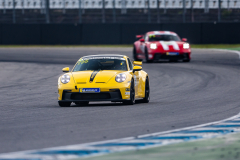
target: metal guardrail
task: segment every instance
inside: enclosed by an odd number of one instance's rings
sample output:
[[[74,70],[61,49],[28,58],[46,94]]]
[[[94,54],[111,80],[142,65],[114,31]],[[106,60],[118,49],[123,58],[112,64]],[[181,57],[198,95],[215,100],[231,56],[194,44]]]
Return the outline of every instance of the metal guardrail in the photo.
[[[60,12],[66,15],[60,18],[66,19],[69,17],[75,17],[73,21],[69,20],[70,23],[76,23],[76,18],[78,23],[87,23],[91,21],[84,20],[84,16],[90,19],[97,19],[93,16],[99,16],[100,14],[102,24],[108,22],[106,18],[112,16],[112,23],[118,22],[122,23],[124,20],[119,21],[117,17],[121,17],[118,12],[123,15],[127,15],[133,17],[124,21],[131,22],[147,22],[151,23],[154,22],[159,23],[163,21],[166,22],[173,22],[178,19],[180,14],[182,15],[182,22],[206,22],[214,20],[215,21],[222,22],[222,15],[227,16],[223,21],[228,21],[232,22],[240,20],[235,10],[240,11],[240,0],[0,0],[0,19],[0,23],[10,23],[10,18],[12,23],[43,23],[43,17],[45,18],[44,23],[52,23],[51,19],[53,19],[51,13],[54,12]],[[145,19],[136,21],[134,20],[136,16],[142,16],[141,12],[147,15]],[[25,16],[30,13],[34,15],[37,19],[27,17]],[[221,13],[223,9],[225,13]],[[67,10],[71,12],[66,13]],[[113,10],[110,13],[109,10]],[[217,19],[213,18],[217,16]],[[175,16],[175,18],[171,18]]]
[[[204,9],[207,11],[210,9],[216,9],[220,6],[218,5],[221,4],[221,8],[232,9],[240,8],[240,1],[238,0],[0,0],[0,9],[14,9],[12,8],[19,9],[45,9],[45,5],[48,4],[50,9],[77,9],[80,7],[86,9],[100,9],[104,7],[104,8],[109,9],[115,8],[119,9],[123,8],[124,9],[132,9],[147,8],[149,5],[149,8],[158,8],[163,9],[161,8],[174,9],[179,9],[185,7],[185,8]]]

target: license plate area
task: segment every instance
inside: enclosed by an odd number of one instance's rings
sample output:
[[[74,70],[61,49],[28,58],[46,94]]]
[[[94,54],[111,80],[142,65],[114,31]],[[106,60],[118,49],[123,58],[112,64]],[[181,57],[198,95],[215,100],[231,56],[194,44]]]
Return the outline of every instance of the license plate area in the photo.
[[[179,55],[179,52],[167,52],[166,55],[175,56],[175,55]]]
[[[100,93],[100,88],[80,88],[79,91],[81,93]]]

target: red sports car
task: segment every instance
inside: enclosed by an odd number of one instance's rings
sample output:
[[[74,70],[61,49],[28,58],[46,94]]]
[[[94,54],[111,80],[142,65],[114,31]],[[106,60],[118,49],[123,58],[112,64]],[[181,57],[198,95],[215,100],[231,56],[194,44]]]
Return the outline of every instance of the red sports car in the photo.
[[[133,52],[133,56],[135,61],[140,61],[145,59],[147,62],[151,62],[155,60],[166,59],[172,61],[182,60],[184,62],[189,62],[191,59],[191,49],[189,43],[185,42],[188,40],[186,38],[182,38],[182,41],[180,38],[176,33],[168,31],[150,31],[152,32],[148,32],[144,35],[138,35],[135,37],[140,39],[134,43]]]

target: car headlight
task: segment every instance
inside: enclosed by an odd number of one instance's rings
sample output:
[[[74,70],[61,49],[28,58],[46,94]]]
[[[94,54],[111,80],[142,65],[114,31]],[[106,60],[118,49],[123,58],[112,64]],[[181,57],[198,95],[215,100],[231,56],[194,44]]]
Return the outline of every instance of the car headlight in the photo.
[[[70,76],[66,74],[65,74],[61,76],[61,82],[65,84],[69,82],[70,80]]]
[[[189,49],[190,46],[189,43],[184,43],[183,46],[184,49]]]
[[[151,43],[153,44],[150,44],[150,48],[153,49],[157,49],[157,45],[155,43]]]
[[[126,79],[126,75],[123,73],[119,74],[118,74],[115,79],[117,83],[118,82],[124,82]]]

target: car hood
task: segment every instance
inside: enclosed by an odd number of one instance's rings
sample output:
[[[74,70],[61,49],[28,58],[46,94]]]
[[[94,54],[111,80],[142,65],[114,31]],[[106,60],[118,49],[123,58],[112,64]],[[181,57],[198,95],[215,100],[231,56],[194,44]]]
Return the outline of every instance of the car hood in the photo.
[[[173,51],[178,52],[176,51],[181,51],[183,48],[183,44],[187,42],[173,41],[156,41],[154,42],[149,42],[151,43],[149,44],[154,43],[157,45],[157,49],[163,51],[171,51],[169,52]]]
[[[110,79],[114,78],[117,74],[122,73],[122,71],[116,71],[110,70],[112,71],[105,70],[103,71],[84,71],[72,72],[72,75],[76,84],[80,84],[95,83],[107,83],[111,80]]]

